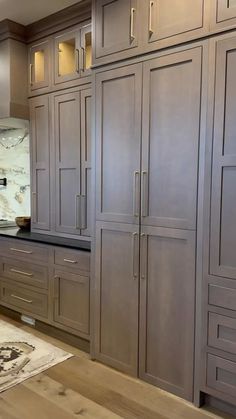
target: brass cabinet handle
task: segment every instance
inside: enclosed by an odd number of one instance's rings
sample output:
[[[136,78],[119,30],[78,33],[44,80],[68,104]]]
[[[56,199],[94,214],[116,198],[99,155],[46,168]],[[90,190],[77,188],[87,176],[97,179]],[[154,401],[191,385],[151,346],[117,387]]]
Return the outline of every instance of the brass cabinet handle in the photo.
[[[34,302],[32,300],[28,300],[20,297],[13,294],[11,294],[11,297],[18,300],[22,301],[29,304],[31,304]]]
[[[140,187],[140,175],[139,171],[135,171],[134,173],[133,184],[133,214],[135,217],[139,217],[139,205]]]
[[[140,265],[141,275],[141,279],[144,280],[146,279],[147,269],[147,234],[146,236],[143,232],[141,235],[141,256]]]
[[[24,276],[31,277],[34,275],[31,273],[26,272],[22,271],[12,268],[9,270],[14,273],[17,273]]]
[[[85,230],[87,227],[87,197],[84,195],[76,195],[76,228],[81,230]]]
[[[36,210],[37,205],[36,204],[37,196],[36,192],[32,192],[32,205],[33,209],[32,207],[33,222],[36,223],[36,222],[37,216],[36,218],[37,208]]]
[[[27,254],[32,254],[33,252],[32,251],[28,251],[15,248],[10,248],[11,251],[22,253]]]
[[[152,0],[151,0],[149,4],[149,35],[150,37],[153,33],[154,32],[152,28],[152,10],[154,5],[154,1]]]
[[[141,216],[143,217],[147,217],[148,213],[148,187],[147,183],[148,179],[148,172],[146,171],[142,171],[142,201]]]
[[[85,51],[83,47],[81,47],[80,50],[80,71],[83,71],[84,73],[85,69]]]
[[[78,262],[74,260],[66,259],[64,259],[64,262],[73,264],[77,264]]]
[[[130,34],[131,42],[135,39],[134,32],[134,20],[135,8],[131,8],[131,18],[130,22],[131,20],[130,27]]]
[[[76,68],[76,72],[79,73],[80,71],[80,53],[78,48],[76,48],[75,52]]]
[[[32,87],[33,83],[32,71],[33,69],[33,64],[31,63],[29,67],[29,72],[30,84]]]
[[[136,232],[134,233],[133,234],[133,278],[136,280],[138,277],[138,258],[137,249],[138,247],[136,242],[138,237],[138,233]]]
[[[75,213],[76,225],[76,229],[80,229],[81,220],[80,219],[80,196],[78,193],[75,197]]]

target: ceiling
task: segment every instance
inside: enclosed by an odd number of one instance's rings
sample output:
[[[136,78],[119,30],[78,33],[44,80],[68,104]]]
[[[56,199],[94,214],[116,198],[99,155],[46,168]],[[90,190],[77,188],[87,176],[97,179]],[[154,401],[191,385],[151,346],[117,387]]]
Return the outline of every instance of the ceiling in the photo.
[[[9,19],[21,24],[26,25],[41,19],[47,16],[81,1],[82,0],[0,0],[0,21],[5,19]]]

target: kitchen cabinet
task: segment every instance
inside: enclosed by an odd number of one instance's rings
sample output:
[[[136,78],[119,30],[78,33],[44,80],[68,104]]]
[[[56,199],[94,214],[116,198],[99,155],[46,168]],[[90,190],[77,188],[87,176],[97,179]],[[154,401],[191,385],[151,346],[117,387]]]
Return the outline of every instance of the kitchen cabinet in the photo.
[[[91,211],[91,198],[87,195],[91,193],[91,188],[90,184],[91,180],[90,172],[91,168],[90,153],[91,135],[90,130],[86,129],[90,123],[90,119],[91,113],[90,109],[91,89],[81,90],[77,88],[72,91],[64,93],[59,93],[54,95],[54,126],[55,156],[56,216],[56,233],[63,233],[88,236],[90,233]],[[82,121],[81,117],[85,118]]]
[[[31,196],[32,230],[41,232],[50,230],[51,226],[50,217],[50,208],[51,210],[50,201],[51,197],[50,182],[50,131],[49,98],[47,94],[30,100],[30,114],[31,148],[31,157],[32,189]]]
[[[118,222],[139,223],[139,214],[140,174],[141,116],[142,64],[137,64],[99,73],[96,77],[96,96],[97,144],[97,203],[96,216],[97,220],[101,220]]]
[[[212,0],[211,11],[211,29],[216,30],[222,30],[234,28],[236,24],[236,1],[234,0]]]
[[[96,359],[101,361],[124,372],[137,376],[138,350],[138,320],[139,270],[139,227],[131,224],[123,224],[98,222],[96,230],[96,284],[95,319],[96,323],[95,338],[95,347]]]
[[[133,49],[137,49],[139,42],[140,27],[139,26],[141,0],[99,0],[93,2],[94,35],[94,63],[96,63],[96,59],[110,55],[113,62],[116,53]]]
[[[207,35],[209,32],[209,0],[132,0],[128,1],[124,0],[101,0],[97,1],[93,0],[93,22],[95,34],[93,52],[93,64],[98,65],[126,58],[178,44]]]
[[[194,308],[195,294],[195,275],[199,150],[201,138],[202,66],[203,46],[190,45],[184,49],[159,55],[142,63],[113,68],[106,71],[98,70],[95,76],[96,94],[96,143],[97,151],[96,172],[97,176],[96,241],[96,262],[95,285],[97,295],[95,337],[95,358],[124,371],[134,374],[138,369],[136,354],[139,351],[139,372],[141,377],[148,381],[189,400],[193,398],[193,365],[195,312]],[[133,327],[135,314],[140,330],[139,347],[135,346],[136,338],[136,323]],[[140,312],[138,293],[134,290],[140,285]]]
[[[67,83],[89,75],[90,74],[91,60],[91,42],[92,40],[91,25],[88,25],[81,27],[81,25],[73,29],[69,30],[66,32],[64,31],[54,37],[54,84],[59,85],[63,88]]]
[[[48,91],[51,85],[51,49],[52,47],[50,38],[49,38],[42,41],[32,45],[29,48],[29,93],[30,97],[36,91],[39,95]]]

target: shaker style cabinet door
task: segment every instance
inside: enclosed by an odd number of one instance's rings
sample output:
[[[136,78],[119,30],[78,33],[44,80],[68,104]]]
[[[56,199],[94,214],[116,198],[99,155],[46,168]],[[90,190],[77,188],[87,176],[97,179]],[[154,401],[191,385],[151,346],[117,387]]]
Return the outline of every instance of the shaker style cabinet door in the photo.
[[[31,148],[31,161],[32,183],[32,198],[31,202],[32,214],[32,230],[43,230],[47,231],[50,230],[50,140],[49,117],[49,97],[46,95],[30,100]]]
[[[141,221],[143,225],[196,230],[197,193],[198,179],[198,155],[200,131],[201,83],[201,46],[152,60],[144,62],[143,85],[142,163],[141,186],[142,195],[141,204]]]
[[[44,93],[49,90],[51,83],[51,79],[50,75],[51,69],[51,43],[50,39],[49,39],[33,45],[29,49],[29,95],[35,94],[39,94]]]
[[[219,276],[236,279],[236,260],[235,256],[236,242],[236,226],[235,219],[236,197],[236,153],[235,130],[236,88],[235,80],[236,68],[236,37],[232,37],[217,41],[216,48],[216,78],[214,128],[213,151],[213,160],[211,216],[210,263],[210,273]]]
[[[81,224],[80,199],[80,162],[81,156],[80,152],[81,142],[80,129],[81,129],[80,106],[81,94],[79,90],[74,92],[66,93],[55,95],[54,100],[54,137],[55,147],[56,195],[56,202],[55,206],[56,210],[56,232],[79,235]]]
[[[142,85],[142,64],[138,64],[119,68],[114,70],[104,72],[96,74],[96,177],[97,181],[96,214],[97,221],[98,220],[133,223],[139,224],[140,178],[140,159],[141,137],[141,107]]]
[[[148,9],[148,31],[146,28],[146,40],[150,43],[166,39],[170,45],[172,42],[171,38],[177,35],[182,35],[187,41],[192,31],[197,35],[198,34],[197,30],[202,29],[204,25],[204,0],[145,0],[146,6]]]
[[[55,37],[54,42],[54,65],[55,69],[54,80],[55,85],[67,82],[78,78],[80,71],[79,52],[80,44],[80,29],[75,30],[66,32]]]
[[[95,45],[94,55],[95,59],[103,57],[111,54],[115,54],[138,46],[138,41],[140,29],[139,26],[139,12],[140,0],[94,0],[93,3],[94,35],[95,37],[94,41]]]
[[[95,280],[96,284],[95,319],[95,357],[106,364],[133,375],[137,375],[138,353],[138,316],[139,304],[138,300],[139,288],[139,227],[127,224],[105,223],[98,221],[96,231],[96,275]]]
[[[236,24],[236,0],[212,0],[212,4],[211,8],[212,12],[212,24],[213,28],[217,28],[217,27],[221,28],[234,27]]]
[[[193,390],[194,335],[195,321],[194,317],[195,291],[195,232],[185,230],[151,227],[142,227],[141,231],[140,258],[140,366],[140,376],[147,381],[188,400],[192,400]]]

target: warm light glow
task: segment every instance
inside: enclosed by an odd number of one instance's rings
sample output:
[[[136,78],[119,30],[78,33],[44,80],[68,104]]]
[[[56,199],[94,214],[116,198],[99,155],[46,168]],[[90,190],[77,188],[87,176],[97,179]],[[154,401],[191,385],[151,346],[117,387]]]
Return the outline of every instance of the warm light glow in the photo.
[[[72,39],[59,43],[59,52],[58,50],[59,56],[59,76],[63,76],[75,73],[76,72],[75,55],[75,39]]]
[[[34,56],[35,70],[35,82],[41,82],[45,80],[45,60],[44,51],[42,50],[40,51],[35,52]]]

